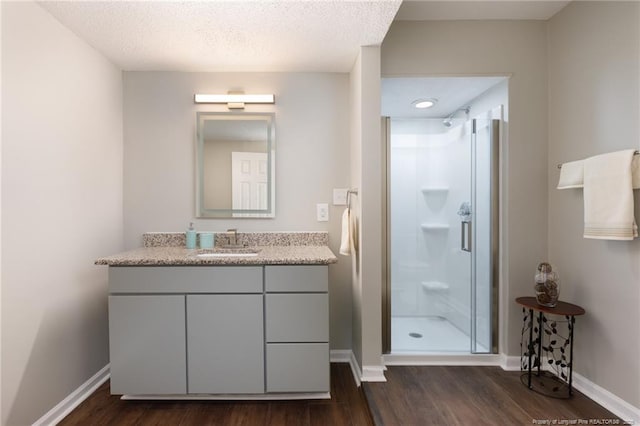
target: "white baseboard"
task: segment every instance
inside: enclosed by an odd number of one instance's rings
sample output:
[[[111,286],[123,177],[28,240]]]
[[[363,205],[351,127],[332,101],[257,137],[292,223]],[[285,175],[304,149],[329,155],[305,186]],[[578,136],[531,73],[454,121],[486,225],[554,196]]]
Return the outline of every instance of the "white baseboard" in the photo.
[[[330,350],[330,361],[336,363],[349,363],[355,383],[356,383],[357,387],[361,387],[361,376],[362,374],[358,363],[353,352],[350,350]]]
[[[364,366],[362,370],[362,374],[361,379],[362,382],[387,382],[384,372],[385,368],[384,365],[377,366],[373,365],[374,366]]]
[[[501,358],[501,363],[500,365],[504,371],[519,371],[521,367],[521,363],[520,356],[508,356],[505,354],[500,354]]]
[[[640,408],[632,405],[607,390],[585,378],[585,377],[573,371],[572,378],[572,383],[573,387],[588,397],[616,415],[624,421],[630,422],[629,424],[640,424]]]
[[[572,375],[572,386],[589,398],[625,421],[632,422],[628,424],[640,424],[640,408],[636,407],[617,396],[574,371]],[[503,362],[501,366],[505,371],[519,371],[521,366],[520,361],[520,356],[507,356],[502,353]],[[545,358],[542,359],[543,370],[547,370],[546,365]]]
[[[100,386],[110,378],[110,365],[108,364],[79,387],[35,422],[34,421],[33,426],[53,426],[57,424],[86,399]]]
[[[331,362],[340,363],[349,363],[353,374],[354,380],[358,387],[361,385],[361,382],[386,382],[386,379],[384,375],[384,370],[386,370],[385,364],[378,366],[365,366],[361,369],[352,351],[350,350],[330,350],[330,358]]]

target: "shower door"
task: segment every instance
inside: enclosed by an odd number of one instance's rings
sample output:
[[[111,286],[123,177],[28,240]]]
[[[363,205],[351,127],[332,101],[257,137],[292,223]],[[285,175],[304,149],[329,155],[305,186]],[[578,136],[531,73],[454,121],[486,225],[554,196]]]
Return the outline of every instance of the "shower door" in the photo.
[[[497,353],[498,259],[498,237],[499,223],[498,219],[499,199],[498,153],[499,149],[499,120],[483,119],[473,119],[472,123],[471,146],[471,205],[475,206],[472,212],[472,224],[471,281],[470,285],[471,311],[470,337],[472,353]]]
[[[383,294],[383,353],[497,353],[497,287],[498,201],[498,136],[499,120],[475,119],[449,129],[429,119],[385,119],[383,123],[387,139],[386,265],[386,282]]]

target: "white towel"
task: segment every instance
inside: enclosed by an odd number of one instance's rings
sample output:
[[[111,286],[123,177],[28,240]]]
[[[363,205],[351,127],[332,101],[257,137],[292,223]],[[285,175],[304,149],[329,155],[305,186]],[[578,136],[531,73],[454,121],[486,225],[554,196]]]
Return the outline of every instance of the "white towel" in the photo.
[[[350,232],[349,231],[351,250],[354,255],[357,255],[358,251],[358,240],[359,236],[358,217],[355,213],[350,210],[349,214]]]
[[[634,205],[632,183],[632,160],[635,150],[625,150],[592,157],[584,160],[584,220],[585,224],[584,233],[585,238],[616,240],[631,240],[638,236],[637,227],[634,215]]]
[[[341,243],[339,253],[348,257],[351,253],[351,235],[350,212],[349,208],[346,208],[342,216],[342,226]]]
[[[640,155],[636,154],[633,156],[632,165],[632,185],[633,189],[640,189]]]
[[[583,187],[584,171],[584,160],[579,160],[562,164],[557,189],[579,188]]]
[[[557,189],[583,188],[584,184],[584,160],[579,160],[577,161],[569,162],[562,164]],[[640,155],[634,155],[632,162],[632,189],[640,189]]]

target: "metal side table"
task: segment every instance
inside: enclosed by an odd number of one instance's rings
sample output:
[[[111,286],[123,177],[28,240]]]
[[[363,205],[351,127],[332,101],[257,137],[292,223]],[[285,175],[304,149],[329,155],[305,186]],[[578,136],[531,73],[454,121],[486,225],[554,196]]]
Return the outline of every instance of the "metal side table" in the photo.
[[[585,311],[582,307],[569,303],[559,301],[555,307],[546,307],[538,304],[535,297],[518,297],[515,301],[523,307],[523,321],[521,347],[521,371],[526,371],[521,377],[521,381],[529,388],[541,394],[557,398],[570,398],[572,394],[572,383],[573,349],[575,316],[584,315]],[[564,319],[555,319],[549,315],[564,317]],[[534,311],[538,313],[534,319]]]

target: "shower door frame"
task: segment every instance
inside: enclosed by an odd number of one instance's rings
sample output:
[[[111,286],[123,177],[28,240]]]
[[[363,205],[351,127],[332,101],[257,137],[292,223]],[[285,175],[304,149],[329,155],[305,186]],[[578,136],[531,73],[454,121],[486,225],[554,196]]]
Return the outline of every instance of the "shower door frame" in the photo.
[[[391,127],[390,125],[391,117],[382,117],[381,119],[382,145],[382,222],[382,295],[382,354],[387,354],[391,353],[391,270],[390,266],[391,262],[390,244],[391,238],[390,205],[390,133]]]
[[[492,129],[491,163],[490,167],[491,173],[490,201],[492,213],[491,218],[491,240],[490,244],[491,262],[491,346],[489,354],[498,354],[499,328],[499,254],[500,226],[499,222],[500,212],[500,157],[502,134],[502,106],[493,110],[489,125]],[[382,266],[382,325],[382,355],[391,354],[391,289],[391,256],[390,243],[391,239],[390,190],[390,157],[391,117],[381,117],[382,155]],[[476,345],[471,341],[476,337],[472,319],[470,334],[470,350],[469,354],[474,355],[472,348]],[[474,137],[472,143],[475,143],[475,125],[476,119],[471,119]],[[475,298],[474,282],[470,282],[471,294]],[[472,302],[471,311],[475,316],[475,304]]]

